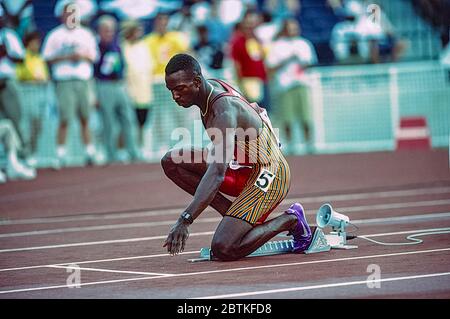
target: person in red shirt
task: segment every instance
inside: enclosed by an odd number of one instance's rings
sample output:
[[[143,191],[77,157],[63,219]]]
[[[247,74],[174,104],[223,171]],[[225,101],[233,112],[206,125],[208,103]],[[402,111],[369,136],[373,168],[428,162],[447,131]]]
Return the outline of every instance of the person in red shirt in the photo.
[[[258,103],[270,111],[267,82],[267,74],[264,62],[265,55],[262,43],[255,35],[254,31],[261,21],[258,11],[248,11],[234,34],[230,44],[230,49],[231,57],[234,63],[236,75],[239,87],[248,100]]]

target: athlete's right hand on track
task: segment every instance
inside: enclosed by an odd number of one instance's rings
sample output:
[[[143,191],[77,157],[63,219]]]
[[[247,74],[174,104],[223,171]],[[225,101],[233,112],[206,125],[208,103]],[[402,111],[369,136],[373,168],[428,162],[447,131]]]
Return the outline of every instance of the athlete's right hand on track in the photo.
[[[168,252],[172,255],[176,255],[184,251],[186,241],[189,236],[188,226],[182,219],[178,219],[176,223],[172,227],[164,244],[163,247],[167,247]]]

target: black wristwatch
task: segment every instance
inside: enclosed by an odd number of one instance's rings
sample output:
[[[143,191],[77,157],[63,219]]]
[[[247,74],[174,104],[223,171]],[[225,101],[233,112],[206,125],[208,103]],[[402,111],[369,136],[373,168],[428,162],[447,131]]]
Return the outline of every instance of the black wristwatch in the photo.
[[[186,221],[190,224],[192,224],[194,220],[191,214],[187,212],[183,212],[181,215],[181,218]]]

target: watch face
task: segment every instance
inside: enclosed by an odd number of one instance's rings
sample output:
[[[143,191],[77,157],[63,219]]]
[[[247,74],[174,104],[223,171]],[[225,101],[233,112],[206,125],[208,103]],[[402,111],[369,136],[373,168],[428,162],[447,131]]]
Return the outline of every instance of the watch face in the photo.
[[[193,218],[192,218],[191,214],[190,214],[186,212],[182,214],[182,217],[187,220],[191,223],[193,222]]]

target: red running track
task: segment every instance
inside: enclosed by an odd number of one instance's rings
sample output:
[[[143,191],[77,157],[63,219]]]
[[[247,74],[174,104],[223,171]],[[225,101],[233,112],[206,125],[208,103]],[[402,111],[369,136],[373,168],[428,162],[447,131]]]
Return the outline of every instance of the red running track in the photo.
[[[450,298],[450,169],[446,150],[307,156],[289,158],[293,177],[291,191],[274,217],[296,200],[305,206],[309,223],[314,224],[316,209],[325,202],[331,202],[336,210],[347,215],[358,228],[349,227],[349,231],[386,243],[407,243],[406,235],[425,233],[421,244],[388,246],[377,244],[359,237],[350,242],[359,248],[352,250],[338,250],[312,255],[294,254],[249,258],[234,262],[213,262],[191,263],[187,259],[197,257],[200,248],[208,246],[221,216],[209,208],[191,227],[191,234],[184,254],[173,257],[166,254],[162,246],[169,228],[191,198],[165,178],[159,164],[123,165],[101,167],[64,169],[60,171],[42,170],[34,181],[8,183],[0,186],[0,298],[272,298]],[[70,287],[74,267],[79,267],[80,289]],[[378,281],[370,281],[378,274]]]

